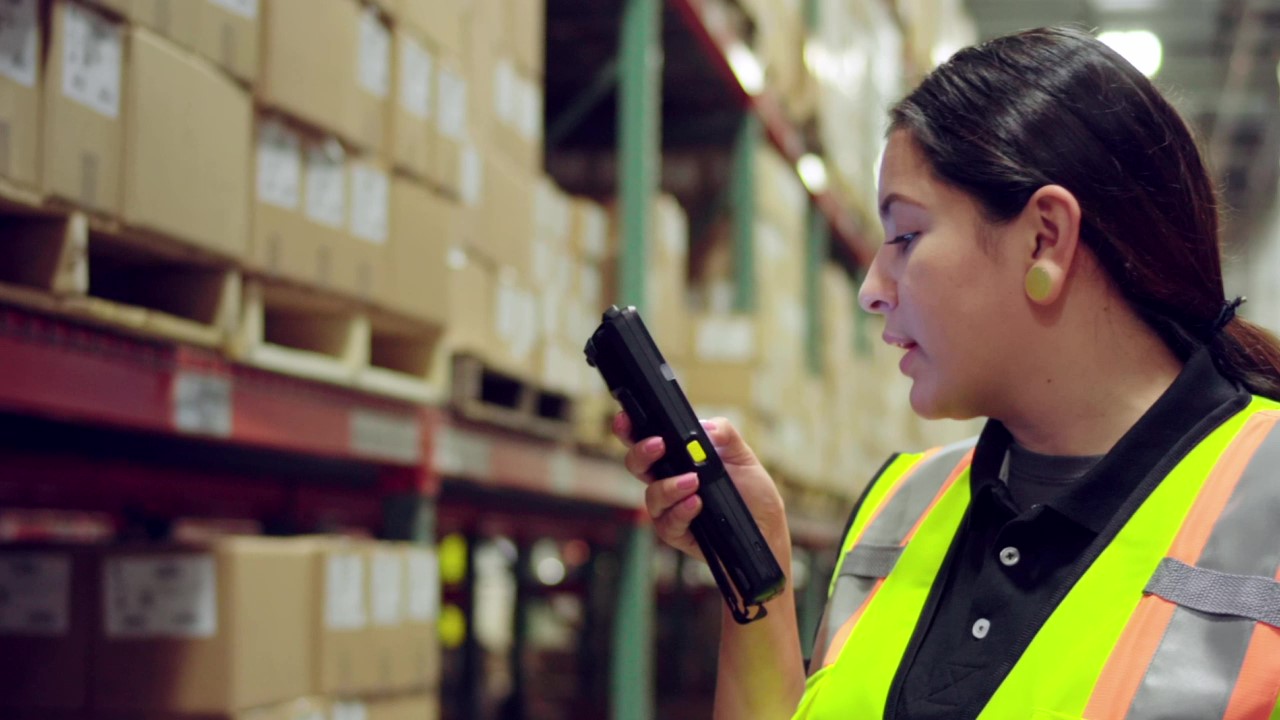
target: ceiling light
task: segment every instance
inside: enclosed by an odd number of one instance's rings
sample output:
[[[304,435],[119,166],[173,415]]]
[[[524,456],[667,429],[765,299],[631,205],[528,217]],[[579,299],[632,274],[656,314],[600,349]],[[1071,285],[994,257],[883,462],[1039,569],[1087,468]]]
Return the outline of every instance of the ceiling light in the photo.
[[[1101,33],[1098,37],[1100,41],[1109,46],[1123,57],[1147,77],[1154,77],[1160,68],[1162,61],[1162,43],[1155,34],[1147,30],[1133,30],[1129,31],[1109,31]]]
[[[765,76],[763,68],[753,52],[740,42],[736,42],[727,49],[726,56],[732,71],[747,94],[753,96],[760,94],[764,90],[765,82]]]
[[[819,194],[825,192],[828,187],[828,175],[824,161],[818,156],[810,153],[804,155],[797,161],[796,170],[806,188],[813,194]]]

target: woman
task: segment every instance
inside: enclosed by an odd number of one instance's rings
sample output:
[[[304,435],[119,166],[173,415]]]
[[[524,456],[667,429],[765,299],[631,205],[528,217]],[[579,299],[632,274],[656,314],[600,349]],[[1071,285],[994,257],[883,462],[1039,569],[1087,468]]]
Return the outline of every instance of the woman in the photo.
[[[1240,319],[1224,296],[1213,187],[1185,123],[1144,76],[1087,32],[1041,28],[958,52],[894,109],[880,177],[880,212],[886,235],[859,293],[862,306],[885,318],[884,340],[905,350],[900,370],[912,379],[911,407],[927,418],[992,418],[975,443],[890,459],[854,510],[806,682],[791,593],[772,602],[768,618],[746,626],[724,621],[715,709],[718,718],[1268,718],[1280,693],[1280,544],[1271,530],[1280,518],[1280,486],[1266,472],[1280,460],[1280,433],[1272,433],[1280,398],[1280,349],[1270,335]],[[773,482],[732,427],[719,418],[706,424],[734,480],[789,576],[790,547],[784,509]],[[688,554],[699,555],[687,527],[700,510],[696,476],[652,479],[645,472],[665,448],[653,437],[629,448],[629,471],[650,482],[645,499],[660,538]],[[620,414],[613,430],[626,439],[630,424]]]

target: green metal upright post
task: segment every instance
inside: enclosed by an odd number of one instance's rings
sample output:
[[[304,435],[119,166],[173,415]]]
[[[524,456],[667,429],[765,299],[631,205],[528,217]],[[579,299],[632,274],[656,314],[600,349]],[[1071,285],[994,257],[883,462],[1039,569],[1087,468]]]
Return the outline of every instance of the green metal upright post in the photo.
[[[824,327],[824,314],[822,286],[822,272],[824,264],[829,255],[830,229],[823,214],[816,204],[810,202],[807,220],[807,239],[805,281],[807,352],[808,368],[811,374],[819,374],[823,371]]]
[[[625,0],[621,29],[618,124],[619,145],[618,182],[622,217],[621,238],[620,296],[624,303],[644,307],[644,298],[647,239],[650,233],[652,201],[658,187],[661,159],[661,74],[663,61],[661,39],[661,0]]]
[[[661,26],[662,0],[625,0],[621,25],[618,124],[620,162],[618,182],[621,214],[620,301],[643,308],[645,304],[646,245],[650,231],[652,202],[658,188],[661,158],[661,78],[663,59]],[[619,588],[611,650],[610,679],[610,716],[612,720],[650,720],[654,715],[653,646],[654,585],[650,570],[653,551],[652,529],[638,522],[623,533]]]
[[[624,530],[620,557],[621,567],[617,611],[614,620],[610,677],[611,699],[610,720],[651,720],[655,717],[654,708],[653,647],[654,585],[650,569],[654,548],[653,532],[651,527],[637,523]]]
[[[734,266],[735,280],[734,309],[741,312],[752,312],[756,306],[755,238],[756,212],[756,158],[763,135],[763,126],[758,116],[752,112],[746,112],[734,148],[733,173],[730,190],[733,219]]]

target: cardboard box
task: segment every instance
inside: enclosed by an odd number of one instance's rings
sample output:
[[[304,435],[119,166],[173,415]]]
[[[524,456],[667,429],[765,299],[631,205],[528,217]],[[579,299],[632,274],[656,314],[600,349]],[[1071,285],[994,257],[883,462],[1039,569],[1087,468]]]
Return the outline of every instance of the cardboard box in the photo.
[[[349,242],[343,244],[337,257],[339,268],[352,268],[343,272],[344,278],[353,283],[343,287],[362,300],[370,300],[381,283],[381,272],[390,236],[391,184],[389,170],[382,162],[371,157],[352,156],[348,163],[350,193]]]
[[[506,18],[511,49],[519,68],[533,80],[540,81],[544,74],[545,62],[546,20],[546,9],[545,0],[518,0],[507,4]]]
[[[380,542],[372,547],[369,557],[369,586],[371,635],[375,653],[379,689],[386,692],[433,689],[439,685],[438,641],[435,621],[438,614],[440,586],[434,555],[429,548],[415,548],[405,543]]]
[[[0,176],[29,188],[35,188],[39,182],[40,99],[39,91],[42,35],[39,19],[39,0],[21,0],[10,8],[6,17],[10,26],[5,29],[6,34],[12,36],[16,45],[11,52],[0,53]]]
[[[329,720],[332,702],[322,697],[303,697],[243,710],[220,714],[214,717],[206,716],[195,717],[188,715],[175,713],[100,711],[94,713],[92,720]]]
[[[244,83],[253,84],[257,77],[259,61],[259,0],[197,0],[199,18],[194,46],[198,53],[218,65],[226,72]]]
[[[540,296],[527,274],[511,266],[501,266],[498,271],[494,288],[493,315],[488,358],[494,363],[520,375],[532,377],[537,375],[536,355],[543,337],[541,329],[539,300]]]
[[[250,175],[252,112],[249,96],[239,85],[144,29],[134,27],[130,32],[131,79],[126,92],[124,199],[122,216],[130,224],[187,241],[238,259],[247,256],[249,233],[249,200],[245,188]]]
[[[129,19],[131,13],[134,0],[86,0],[89,4],[94,5],[108,11],[116,17],[124,19]]]
[[[600,203],[584,198],[573,198],[571,202],[572,208],[572,220],[571,241],[577,255],[586,261],[599,261],[616,253],[614,233],[610,230],[611,214]]]
[[[274,115],[260,114],[257,123],[252,241],[247,263],[254,271],[355,297],[370,297],[378,283],[381,248],[377,243],[356,239],[349,230],[357,204],[346,150],[336,138],[320,135]],[[365,233],[376,237],[380,224],[377,201],[377,167],[362,166],[361,176],[372,178],[371,187],[362,186],[359,221],[355,223]]]
[[[463,72],[457,56],[442,53],[437,59],[437,72],[435,90],[436,128],[437,132],[434,156],[431,165],[430,179],[440,187],[454,194],[461,192],[463,181],[463,155],[469,132],[468,115],[468,102],[469,88],[467,76]]]
[[[493,264],[509,266],[524,274],[528,273],[533,263],[532,247],[535,222],[535,199],[536,177],[529,171],[510,162],[498,153],[489,152],[484,155],[483,192],[475,234],[470,238],[473,247]]]
[[[143,26],[159,34],[186,49],[194,49],[196,44],[197,28],[200,21],[201,3],[190,0],[132,0],[128,17],[134,24]]]
[[[316,550],[315,586],[309,595],[315,604],[311,633],[315,643],[312,666],[314,671],[313,686],[317,692],[333,696],[355,696],[380,689],[378,663],[370,622],[369,571],[369,543],[336,539],[313,539]]]
[[[543,97],[541,81],[531,77],[511,59],[506,57],[497,59],[493,66],[493,82],[491,95],[494,104],[492,122],[487,136],[495,147],[516,164],[530,171],[539,171],[543,163]]]
[[[430,177],[437,130],[434,90],[436,82],[435,54],[428,44],[414,31],[401,26],[395,29],[393,36],[393,100],[389,108],[389,153],[394,167],[417,178],[426,179]]]
[[[125,35],[123,25],[96,10],[69,0],[57,0],[52,7],[50,40],[43,79],[43,126],[41,182],[46,193],[91,209],[111,214],[118,214],[121,204],[121,165],[123,134],[121,111],[125,71]]]
[[[390,241],[383,258],[382,280],[375,289],[375,299],[386,308],[419,320],[443,326],[449,321],[449,252],[459,241],[459,209],[456,203],[408,179],[396,177],[391,183],[391,232]]]
[[[359,103],[356,81],[360,23],[360,6],[353,0],[275,0],[262,5],[262,62],[257,90],[258,99],[265,106],[291,114],[315,127],[335,134],[349,142],[358,143],[360,139]]]
[[[0,615],[0,678],[0,716],[7,716],[16,708],[23,708],[38,716],[57,711],[76,711],[85,707],[89,649],[97,594],[92,558],[88,549],[51,546],[9,546],[0,551],[0,594],[7,599]]]
[[[449,304],[450,320],[448,325],[447,344],[452,351],[487,357],[492,344],[494,299],[497,270],[495,266],[482,256],[461,246],[450,249],[449,260]]]
[[[417,693],[396,697],[382,698],[369,701],[366,705],[367,709],[367,720],[437,720],[440,716],[440,702],[438,697],[431,693]]]
[[[305,598],[316,587],[314,549],[310,543],[294,540],[240,537],[219,539],[203,546],[144,546],[106,550],[100,562],[103,605],[101,633],[95,638],[90,676],[92,705],[95,709],[215,714],[233,712],[306,695],[311,691],[312,623]]]
[[[464,6],[468,0],[394,0],[398,5],[393,13],[401,23],[421,33],[434,46],[448,53],[456,55],[462,51],[462,41],[464,30]]]
[[[392,45],[390,29],[375,7],[366,5],[360,10],[357,66],[355,71],[356,93],[356,130],[355,144],[372,154],[380,154],[384,149],[392,75]]]

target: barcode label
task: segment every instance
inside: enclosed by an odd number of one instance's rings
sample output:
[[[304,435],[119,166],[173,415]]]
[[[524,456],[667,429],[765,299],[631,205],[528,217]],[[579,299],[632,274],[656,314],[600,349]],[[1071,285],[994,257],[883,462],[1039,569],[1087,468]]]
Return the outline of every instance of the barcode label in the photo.
[[[336,139],[309,148],[307,155],[306,188],[306,214],[308,218],[333,229],[343,229],[346,217],[345,196],[346,180],[345,153]]]
[[[358,81],[360,86],[378,98],[386,98],[390,88],[390,33],[372,7],[366,7],[362,14],[360,22],[360,51],[358,65]]]
[[[114,119],[118,117],[121,91],[122,35],[121,27],[92,11],[71,3],[61,6],[64,13],[63,62],[62,88],[65,96],[88,107],[105,116]]]
[[[414,38],[405,35],[400,54],[401,73],[400,78],[400,103],[410,114],[424,120],[429,119],[431,112],[431,90],[433,79],[433,58]]]
[[[301,140],[297,134],[278,121],[268,119],[260,124],[257,154],[257,195],[261,202],[295,212],[299,207],[301,198],[302,168]]]
[[[37,0],[4,0],[0,5],[0,73],[25,87],[34,87],[37,79],[37,66],[39,54],[39,36],[37,24]]]
[[[217,633],[217,595],[215,562],[212,556],[204,554],[109,558],[104,567],[105,579],[104,587],[105,635],[111,638],[209,638]]]
[[[213,4],[221,7],[232,13],[251,20],[257,18],[259,0],[207,0]]]
[[[364,163],[355,163],[352,168],[352,192],[351,231],[355,237],[379,245],[387,242],[388,226],[389,185],[386,173],[375,167]]]
[[[24,553],[0,557],[0,635],[62,636],[68,632],[71,573],[70,557],[49,553]]]

